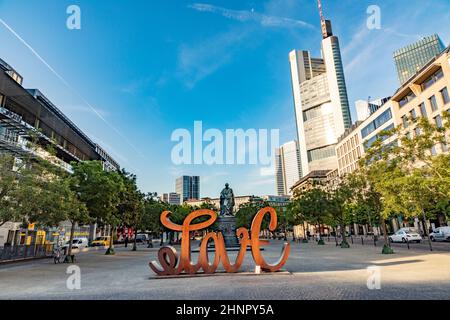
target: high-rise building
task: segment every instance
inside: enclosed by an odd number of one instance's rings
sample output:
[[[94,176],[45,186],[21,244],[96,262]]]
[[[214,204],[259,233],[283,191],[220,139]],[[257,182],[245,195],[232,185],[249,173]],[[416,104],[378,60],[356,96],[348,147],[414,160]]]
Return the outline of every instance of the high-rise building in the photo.
[[[312,171],[319,170],[337,169],[337,160],[335,152],[335,146],[339,137],[352,125],[345,80],[338,38],[333,35],[330,21],[323,18],[321,6],[319,6],[321,15],[322,33],[323,37],[322,44],[322,58],[313,58],[309,51],[291,51],[289,57],[291,68],[292,85],[294,98],[298,137],[298,142],[300,147],[301,169],[302,177]]]
[[[179,177],[176,181],[176,193],[180,194],[183,202],[185,201],[192,200],[192,199],[199,200],[200,198],[200,177],[198,176],[181,176],[183,177]]]
[[[389,101],[390,97],[385,98],[367,101],[361,100],[356,101],[355,104],[357,116],[357,120],[358,122],[366,120],[369,117],[374,113],[382,106],[387,102]]]
[[[180,205],[181,203],[181,195],[177,193],[173,193],[173,192],[171,193],[164,193],[161,200],[166,203],[170,204],[171,205]]]
[[[445,49],[444,45],[438,35],[434,34],[400,49],[394,52],[394,59],[400,83],[402,85],[424,67],[425,64],[438,55]]]
[[[300,152],[299,146],[297,141],[292,141],[283,145],[275,150],[276,179],[277,192],[279,196],[283,196],[291,194],[290,188],[302,177],[301,173]]]

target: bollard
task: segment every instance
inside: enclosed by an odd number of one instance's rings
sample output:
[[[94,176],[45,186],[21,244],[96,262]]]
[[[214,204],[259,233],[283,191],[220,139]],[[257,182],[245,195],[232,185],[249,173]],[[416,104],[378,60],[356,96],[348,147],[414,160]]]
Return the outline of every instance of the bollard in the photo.
[[[361,239],[362,245],[364,245],[364,238],[362,236]]]
[[[407,246],[408,250],[410,249],[409,240],[410,239],[406,239]]]

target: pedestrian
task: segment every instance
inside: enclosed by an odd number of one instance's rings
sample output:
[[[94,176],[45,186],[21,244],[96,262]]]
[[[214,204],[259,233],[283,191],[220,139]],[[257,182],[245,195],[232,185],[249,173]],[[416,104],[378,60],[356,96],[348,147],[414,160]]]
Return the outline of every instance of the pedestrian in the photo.
[[[128,246],[129,239],[127,234],[126,236],[125,239],[125,248],[129,247]]]

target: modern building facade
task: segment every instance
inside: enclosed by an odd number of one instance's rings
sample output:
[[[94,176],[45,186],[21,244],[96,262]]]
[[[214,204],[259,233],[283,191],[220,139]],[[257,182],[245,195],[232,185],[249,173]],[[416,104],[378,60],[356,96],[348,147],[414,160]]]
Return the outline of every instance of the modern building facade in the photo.
[[[433,123],[439,127],[443,126],[443,113],[450,110],[450,48],[447,48],[438,56],[431,59],[403,85],[399,88],[388,102],[383,105],[365,120],[360,122],[339,139],[336,149],[338,157],[338,168],[340,176],[353,172],[357,167],[358,161],[369,147],[379,138],[383,137],[382,132],[401,125],[404,134],[413,136],[420,133],[410,119],[420,117],[426,117]],[[436,154],[448,152],[449,148],[447,144],[435,145],[430,152]],[[397,137],[392,137],[383,141],[383,143],[393,143]]]
[[[184,202],[190,200],[199,200],[200,198],[200,177],[198,176],[182,176],[177,179],[175,188],[176,192],[177,193],[181,195],[182,202]]]
[[[291,193],[290,188],[302,177],[301,170],[300,149],[297,141],[290,141],[275,150],[275,163],[276,177],[277,195],[282,196],[288,195]]]
[[[434,34],[400,49],[394,52],[394,59],[400,83],[402,85],[418,72],[427,62],[441,53],[445,49],[444,45],[438,35]]]
[[[336,146],[336,152],[338,159],[338,171],[340,176],[350,173],[358,168],[358,162],[365,153],[365,151],[373,145],[378,138],[384,139],[383,142],[388,143],[392,142],[393,138],[385,139],[385,137],[382,133],[393,129],[395,125],[392,107],[392,102],[388,101],[377,109],[364,121],[358,122],[342,136],[340,137],[337,145]]]
[[[161,200],[166,203],[170,204],[171,205],[179,205],[182,203],[181,199],[181,195],[177,193],[164,193]]]
[[[69,172],[73,171],[70,163],[91,160],[97,160],[102,162],[106,170],[119,170],[120,166],[111,156],[85,134],[46,97],[37,89],[27,89],[23,87],[23,78],[17,71],[0,58],[0,154],[14,154],[16,164],[25,158],[43,158]],[[23,239],[19,223],[10,222],[0,227],[0,246],[6,242],[23,244],[29,241]],[[45,232],[28,228],[25,232],[29,235],[34,234],[39,234],[45,238]],[[29,145],[32,140],[34,142],[33,146]],[[49,152],[50,147],[55,152]]]
[[[301,175],[305,176],[312,171],[328,169],[332,170],[337,168],[337,163],[335,151],[335,146],[338,139],[352,124],[338,37],[333,35],[330,21],[322,19],[322,58],[313,58],[309,51],[292,51],[289,55],[294,102],[301,162]]]

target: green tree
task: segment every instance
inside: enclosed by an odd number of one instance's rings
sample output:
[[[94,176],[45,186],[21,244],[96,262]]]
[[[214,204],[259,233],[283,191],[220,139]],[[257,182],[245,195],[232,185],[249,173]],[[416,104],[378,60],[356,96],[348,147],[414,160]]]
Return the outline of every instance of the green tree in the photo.
[[[110,246],[105,254],[114,254],[113,246],[115,228],[123,221],[123,217],[120,217],[118,208],[121,202],[121,194],[125,187],[121,176],[118,172],[110,171],[112,172],[104,171],[101,162],[97,161],[85,161],[87,162],[73,163],[73,171],[71,187],[74,192],[78,195],[79,200],[84,203],[91,217],[96,220],[111,225],[110,238]]]
[[[318,227],[319,235],[321,232],[321,228],[323,223],[327,220],[327,216],[329,211],[329,204],[327,192],[323,188],[319,186],[313,186],[312,188],[298,195],[297,201],[301,211],[307,221],[314,225]],[[318,244],[324,244],[323,240],[320,238]]]

